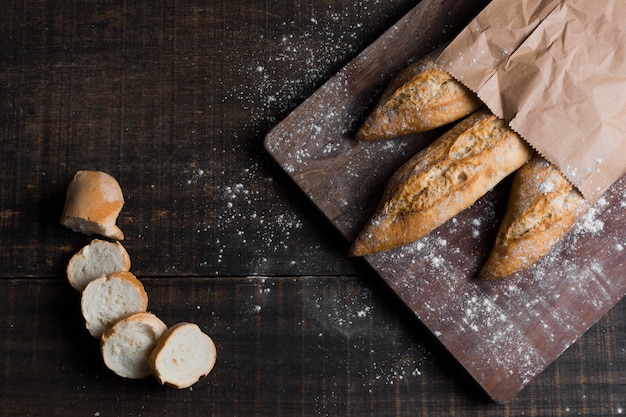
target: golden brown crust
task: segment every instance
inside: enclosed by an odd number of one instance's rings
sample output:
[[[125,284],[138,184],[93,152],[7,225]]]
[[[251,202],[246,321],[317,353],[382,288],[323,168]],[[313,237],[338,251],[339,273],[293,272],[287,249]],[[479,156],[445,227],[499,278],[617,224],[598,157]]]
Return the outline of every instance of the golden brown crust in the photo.
[[[515,273],[534,264],[550,252],[563,238],[577,221],[589,208],[589,204],[577,189],[571,185],[556,167],[539,156],[535,156],[518,171],[514,179],[506,212],[498,232],[495,244],[487,261],[480,272],[480,279],[499,279]]]
[[[387,185],[378,209],[352,245],[351,255],[361,256],[396,248],[420,239],[471,205],[507,176],[525,163],[533,153],[528,145],[500,119],[488,112],[481,111],[467,118],[420,152],[394,173]]]
[[[76,173],[68,187],[66,201],[60,223],[73,230],[87,234],[98,234],[113,239],[121,240],[125,237],[122,231],[115,223],[124,203],[121,187],[115,178],[105,172],[81,170]]]
[[[356,133],[356,138],[362,140],[373,140],[391,138],[431,130],[455,121],[472,113],[482,106],[480,101],[475,94],[454,79],[437,65],[434,60],[427,56],[406,68],[392,81],[373,110]]]

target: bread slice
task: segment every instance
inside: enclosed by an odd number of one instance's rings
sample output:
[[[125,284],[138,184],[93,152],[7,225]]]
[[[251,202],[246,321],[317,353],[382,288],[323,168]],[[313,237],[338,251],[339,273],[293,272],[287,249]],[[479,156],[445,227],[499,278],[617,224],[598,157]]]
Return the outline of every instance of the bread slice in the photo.
[[[161,338],[150,356],[150,364],[154,374],[161,384],[166,384],[178,388],[186,388],[197,382],[200,378],[209,374],[215,364],[217,355],[215,345],[211,338],[200,330],[196,324],[183,322],[170,327]]]
[[[395,78],[383,93],[377,104],[356,133],[356,138],[362,140],[374,140],[391,138],[431,130],[458,120],[476,111],[483,105],[476,95],[439,67],[431,57],[426,56],[408,67]]]
[[[116,224],[117,218],[123,206],[124,202],[122,190],[115,178],[105,172],[81,170],[76,173],[68,187],[65,204],[61,219],[61,224],[76,232],[80,232],[88,235],[97,234],[113,239],[122,240],[124,236],[123,232]]]
[[[564,237],[578,220],[591,207],[582,195],[562,174],[558,168],[539,156],[535,156],[515,174],[506,213],[500,226],[493,249],[479,276],[483,279],[499,279],[513,274],[534,264],[548,254]]]
[[[100,338],[104,330],[119,320],[133,313],[146,311],[148,303],[148,298],[142,283],[131,272],[116,272],[109,275],[103,275],[91,281],[82,292],[81,303],[81,310],[89,333],[96,338]]]
[[[481,111],[468,117],[421,151],[396,171],[389,181],[377,210],[353,243],[351,255],[362,256],[399,247],[420,239],[471,205],[506,177],[525,163],[532,156],[532,151],[522,138],[509,128],[505,122],[487,111]]]
[[[148,359],[158,340],[168,328],[154,313],[140,312],[129,316],[117,322],[112,326],[107,328],[104,332],[101,339],[101,353],[106,366],[119,376],[132,379],[140,379],[152,374]]]
[[[126,250],[119,241],[113,242],[99,239],[95,239],[71,257],[66,269],[66,274],[69,282],[77,291],[82,292],[88,283],[100,276],[122,271],[129,271],[131,265],[130,258]]]

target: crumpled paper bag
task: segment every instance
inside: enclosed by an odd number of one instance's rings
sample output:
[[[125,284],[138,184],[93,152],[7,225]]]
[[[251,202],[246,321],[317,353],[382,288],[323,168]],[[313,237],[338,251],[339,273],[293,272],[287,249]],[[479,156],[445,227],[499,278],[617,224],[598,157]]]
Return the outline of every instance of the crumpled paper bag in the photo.
[[[493,113],[504,119],[543,156],[558,167],[589,201],[595,201],[626,172],[626,5],[623,0],[528,0],[522,1],[494,0],[439,54],[438,63],[478,95]]]

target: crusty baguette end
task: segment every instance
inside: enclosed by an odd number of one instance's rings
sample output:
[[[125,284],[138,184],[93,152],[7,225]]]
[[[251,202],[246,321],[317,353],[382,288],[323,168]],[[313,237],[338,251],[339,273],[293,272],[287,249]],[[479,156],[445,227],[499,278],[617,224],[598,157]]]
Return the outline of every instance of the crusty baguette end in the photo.
[[[124,235],[121,229],[115,223],[124,203],[122,190],[115,178],[105,172],[82,170],[76,173],[68,187],[65,204],[61,219],[61,224],[76,232],[80,232],[88,235],[98,234],[111,239],[123,240]]]
[[[539,156],[535,156],[517,172],[514,178],[505,215],[499,228],[494,246],[489,257],[480,272],[479,278],[490,280],[503,278],[529,267],[547,255],[564,237],[583,214],[589,209],[590,205],[581,194],[561,173],[558,168]]]
[[[392,81],[383,93],[377,104],[358,130],[355,136],[357,140],[372,140],[385,139],[432,130],[453,122],[472,113],[484,105],[476,95],[439,67],[431,57],[426,56],[400,72]]]

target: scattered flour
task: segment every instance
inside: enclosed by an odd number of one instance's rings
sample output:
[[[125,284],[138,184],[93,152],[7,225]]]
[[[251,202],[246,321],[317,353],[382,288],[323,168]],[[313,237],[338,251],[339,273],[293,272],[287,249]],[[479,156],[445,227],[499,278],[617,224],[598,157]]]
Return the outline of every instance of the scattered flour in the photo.
[[[218,227],[230,227],[239,224],[241,213],[249,213],[249,220],[258,225],[259,229],[248,230],[240,228],[235,230],[241,238],[242,243],[247,243],[248,239],[252,239],[256,242],[260,239],[263,248],[276,251],[280,248],[287,248],[287,240],[290,236],[292,231],[302,228],[302,221],[295,213],[277,206],[267,211],[263,204],[264,198],[260,193],[258,186],[250,187],[241,182],[233,185],[221,185],[222,199],[226,205],[223,211],[218,217]],[[255,181],[254,172],[248,171],[248,180]],[[262,209],[250,211],[250,207],[254,208],[260,205]],[[272,182],[269,177],[265,181]],[[257,190],[252,193],[252,189]],[[255,235],[250,236],[251,232]]]
[[[420,345],[415,343],[398,329],[398,334],[390,335],[394,328],[386,328],[384,332],[377,331],[378,326],[389,326],[388,322],[381,320],[379,315],[385,313],[376,308],[372,300],[377,298],[367,286],[349,284],[342,288],[341,304],[332,297],[326,297],[323,283],[308,290],[311,298],[302,305],[307,309],[306,316],[320,319],[307,325],[319,327],[318,342],[322,347],[327,335],[333,342],[329,349],[337,348],[337,338],[343,338],[346,343],[338,345],[356,352],[351,361],[351,372],[358,376],[357,380],[369,393],[378,385],[394,385],[405,381],[409,384],[412,379],[421,377],[423,368],[430,360],[430,354]],[[383,354],[376,350],[380,345],[377,339],[381,337],[392,338],[394,345],[406,347],[401,349],[396,348]]]
[[[601,233],[604,229],[604,221],[600,218],[599,214],[605,209],[608,203],[604,197],[601,197],[596,203],[579,221],[575,229],[575,233],[585,233],[596,234]]]
[[[609,292],[599,298],[585,297],[602,293],[595,278],[603,275],[603,265],[594,262],[582,269],[579,262],[563,262],[556,271],[553,263],[566,249],[562,248],[542,261],[525,283],[515,279],[491,285],[480,284],[468,278],[477,270],[476,253],[460,252],[456,241],[434,234],[390,254],[384,254],[374,266],[402,297],[419,295],[419,304],[407,303],[440,340],[449,347],[461,343],[471,359],[465,364],[470,370],[501,371],[525,385],[548,364],[524,332],[530,328],[555,342],[560,349],[565,349],[575,339],[580,321],[576,306],[553,308],[561,298],[573,296],[600,309],[610,302]],[[344,35],[330,34],[320,43],[320,34],[329,29],[329,22],[341,20],[342,13],[331,12],[312,18],[304,30],[294,21],[284,21],[284,34],[273,42],[274,49],[263,56],[250,56],[248,66],[233,69],[242,81],[240,87],[227,92],[223,100],[236,99],[250,109],[252,123],[256,129],[259,122],[273,124],[307,97],[359,48],[354,41],[362,35],[362,24],[346,28]],[[221,186],[217,191],[226,203],[216,209],[218,227],[234,228],[242,243],[262,239],[264,251],[286,249],[291,231],[302,228],[302,221],[293,213],[277,208],[268,212],[259,195],[251,192],[250,181],[259,179],[254,171],[243,174],[241,180]],[[351,340],[359,335],[372,313],[371,306],[359,303],[358,293],[352,305],[338,306],[320,298],[314,305],[325,310],[321,333],[336,332]],[[378,363],[362,373],[374,380],[392,384],[409,376],[421,376],[419,363],[412,357],[390,357],[390,363]],[[606,220],[602,215],[607,209],[607,200],[601,199],[577,225],[568,243],[575,246],[584,244],[586,238],[607,232]],[[450,222],[451,229],[466,232],[462,239],[479,241],[495,220],[493,206],[482,206],[484,215],[468,223]],[[343,152],[342,142],[325,140],[323,127],[314,124],[305,127],[323,156]],[[238,229],[237,225],[242,212],[247,212],[260,227],[253,231]],[[310,148],[294,150],[294,159],[298,165],[313,158]],[[190,170],[187,184],[198,184],[206,175],[207,168]],[[361,156],[374,160],[385,146],[400,146],[389,142],[372,147],[372,153],[362,152]],[[327,103],[322,115],[337,117],[345,113],[345,109]],[[621,252],[626,242],[612,235],[607,238],[614,250]],[[556,328],[567,331],[564,339],[554,340]],[[264,210],[240,210],[242,206],[258,206]],[[262,305],[255,304],[252,311],[259,313]],[[268,296],[272,290],[265,288],[260,291]],[[371,348],[360,345],[364,352],[371,352]],[[544,184],[544,191],[549,192],[551,184]],[[619,204],[626,208],[626,195]],[[276,75],[286,73],[293,75],[285,78]],[[339,80],[335,88],[341,88],[343,80]],[[338,189],[345,184],[330,184]],[[266,258],[258,256],[259,265]],[[297,168],[286,166],[293,173]],[[353,174],[358,181],[356,169]]]
[[[206,258],[200,258],[199,264],[201,268],[216,268],[214,273],[219,274],[219,266],[228,254],[237,253],[241,247],[253,252],[242,259],[247,268],[262,274],[273,267],[268,261],[271,254],[291,251],[293,232],[303,228],[303,222],[297,213],[283,206],[283,202],[266,193],[275,186],[273,178],[259,162],[252,162],[236,176],[231,175],[232,184],[220,181],[214,182],[215,178],[226,178],[225,171],[216,171],[214,167],[209,166],[203,167],[198,161],[185,173],[185,179],[180,183],[200,190],[201,194],[215,196],[209,200],[196,202],[195,207],[201,214],[194,230],[198,241],[212,248],[202,253]],[[297,265],[295,259],[284,265]],[[228,233],[228,239],[223,238],[224,233]],[[226,241],[233,246],[226,247]]]
[[[606,264],[594,256],[619,255],[626,243],[617,226],[624,221],[623,202],[626,198],[625,191],[620,201],[610,201],[602,197],[577,224],[562,244],[545,258],[521,276],[494,282],[481,282],[473,279],[480,265],[472,261],[477,255],[467,243],[472,239],[479,239],[494,222],[495,216],[491,205],[487,204],[479,213],[486,213],[468,221],[451,221],[441,229],[411,245],[374,257],[372,264],[438,339],[454,353],[462,353],[464,366],[479,379],[490,373],[506,374],[508,380],[525,385],[548,365],[545,358],[563,351],[595,320],[584,312],[605,310],[614,303],[616,294],[624,293],[623,283],[618,279],[607,279]],[[601,253],[594,243],[600,233],[605,244]],[[546,345],[554,351],[546,353]],[[550,342],[535,344],[534,340]],[[580,254],[573,259],[571,253]],[[590,253],[588,258],[579,255]]]
[[[238,89],[229,91],[223,100],[236,99],[246,103],[252,113],[253,121],[265,120],[275,124],[278,120],[268,114],[277,114],[282,117],[307,97],[346,62],[357,53],[362,46],[356,42],[366,29],[362,23],[353,23],[348,27],[342,27],[340,34],[333,30],[349,13],[354,15],[354,8],[344,11],[329,10],[318,17],[311,18],[308,24],[291,20],[282,22],[283,35],[269,42],[270,48],[264,55],[247,57],[250,64],[234,69],[242,82]],[[232,50],[227,53],[227,60],[238,51]],[[267,41],[261,33],[260,40]]]

